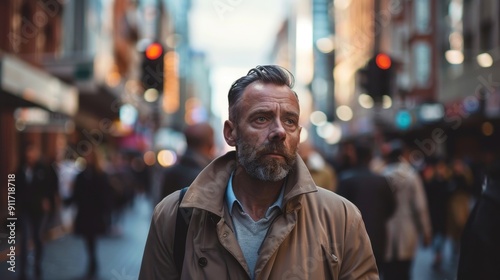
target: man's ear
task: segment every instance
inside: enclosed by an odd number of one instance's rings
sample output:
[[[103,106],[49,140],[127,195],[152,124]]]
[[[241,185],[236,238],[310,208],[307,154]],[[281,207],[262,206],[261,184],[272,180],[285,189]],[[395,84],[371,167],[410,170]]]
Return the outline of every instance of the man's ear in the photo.
[[[233,122],[226,120],[224,123],[223,133],[226,142],[229,146],[234,147],[236,146],[236,136],[237,138],[236,132],[236,128]]]

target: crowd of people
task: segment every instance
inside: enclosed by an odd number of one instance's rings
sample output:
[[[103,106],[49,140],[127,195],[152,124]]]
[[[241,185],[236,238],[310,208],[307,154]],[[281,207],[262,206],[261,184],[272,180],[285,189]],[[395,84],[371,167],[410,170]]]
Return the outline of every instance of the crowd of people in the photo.
[[[223,138],[235,150],[217,157],[213,127],[205,123],[187,126],[184,132],[187,148],[175,165],[162,171],[158,202],[153,214],[144,252],[139,279],[196,279],[270,279],[294,277],[302,279],[411,279],[410,271],[419,245],[433,247],[432,269],[442,270],[444,241],[450,240],[456,256],[460,256],[458,279],[471,279],[469,275],[482,275],[478,279],[500,279],[497,263],[498,242],[491,236],[498,236],[499,182],[500,169],[498,159],[484,168],[472,168],[465,159],[431,155],[417,165],[408,158],[410,150],[401,139],[392,139],[380,145],[371,139],[359,139],[340,143],[338,158],[329,159],[316,150],[312,142],[300,143],[299,106],[298,96],[293,90],[293,76],[285,69],[272,65],[255,67],[231,85],[228,96],[230,118],[224,122]],[[88,255],[87,274],[89,279],[96,277],[99,262],[96,250],[99,235],[120,233],[119,226],[125,209],[133,203],[134,193],[148,189],[149,181],[138,175],[128,155],[120,152],[103,159],[106,153],[95,147],[86,153],[77,170],[64,170],[64,160],[58,170],[42,164],[39,147],[26,144],[25,157],[17,172],[22,225],[21,278],[25,277],[28,238],[33,239],[35,253],[34,276],[41,277],[43,246],[41,231],[44,216],[71,209],[75,211],[69,230],[84,238]]]
[[[155,209],[143,260],[140,279],[159,279],[166,274],[181,278],[204,275],[209,278],[212,270],[202,273],[189,262],[184,262],[171,244],[186,243],[186,253],[197,259],[199,266],[204,267],[209,259],[219,265],[217,260],[197,254],[198,241],[190,239],[199,235],[212,236],[209,228],[200,227],[185,229],[186,237],[180,239],[169,229],[174,225],[179,227],[179,214],[175,215],[175,211],[186,213],[184,207],[201,209],[195,219],[203,226],[207,217],[228,223],[224,236],[233,231],[236,237],[222,244],[210,243],[209,247],[219,248],[217,256],[234,266],[234,259],[220,252],[221,246],[230,251],[246,272],[230,275],[246,275],[253,279],[263,275],[267,277],[280,270],[282,261],[287,260],[287,268],[297,266],[303,270],[292,275],[327,277],[304,268],[302,262],[292,257],[285,258],[279,253],[283,246],[277,245],[278,253],[272,259],[273,267],[263,265],[261,254],[248,247],[261,248],[257,251],[267,252],[267,241],[249,235],[260,235],[259,223],[266,224],[269,218],[279,219],[280,214],[268,217],[264,213],[272,213],[273,207],[288,205],[287,195],[289,191],[300,197],[308,197],[306,193],[286,188],[288,180],[298,180],[293,174],[298,173],[313,180],[315,185],[346,198],[360,210],[364,225],[361,231],[369,238],[375,265],[366,262],[362,274],[366,279],[376,279],[369,267],[377,267],[378,276],[385,280],[411,278],[411,268],[419,246],[431,246],[433,252],[432,269],[439,271],[443,265],[443,247],[446,240],[451,242],[455,258],[459,256],[461,246],[477,254],[470,244],[474,238],[489,238],[498,231],[498,225],[485,225],[485,219],[477,218],[470,222],[471,211],[477,200],[482,198],[482,183],[485,179],[486,166],[472,168],[464,158],[448,158],[431,155],[417,164],[410,160],[408,148],[401,139],[392,139],[380,145],[371,139],[358,139],[341,143],[338,158],[328,160],[317,151],[311,142],[288,144],[294,136],[296,127],[291,126],[287,132],[287,122],[280,127],[272,118],[283,118],[280,114],[293,115],[286,106],[276,104],[277,112],[258,102],[293,104],[287,97],[272,98],[287,90],[273,88],[273,92],[265,92],[272,97],[262,98],[260,92],[270,86],[291,86],[279,78],[267,76],[277,70],[273,68],[257,67],[235,82],[229,92],[229,120],[225,122],[224,135],[227,143],[236,148],[236,154],[228,154],[213,161],[214,155],[194,153],[191,147],[175,167],[166,170],[163,182],[163,200]],[[293,151],[294,145],[308,173],[298,167],[284,165],[265,159],[267,154],[277,154],[287,159],[282,142]],[[195,171],[179,185],[172,179],[190,169],[185,162],[194,154],[205,162],[198,161]],[[259,138],[239,127],[248,127],[249,131],[262,131],[268,139],[262,143],[256,142],[251,144],[247,141]],[[216,204],[226,200],[228,215],[214,211],[225,207],[203,201],[204,195],[214,199]],[[473,213],[489,211],[495,213],[490,199],[486,199]],[[268,225],[262,231],[274,238],[285,238]],[[328,275],[345,279],[358,279],[350,275],[342,275],[343,268]],[[471,228],[481,223],[482,228],[491,229],[486,234],[475,229],[466,229],[467,220]],[[204,137],[197,141],[211,143],[213,133],[197,134]],[[491,267],[485,269],[487,277],[477,279],[492,279],[490,275],[497,275]],[[184,192],[179,196],[179,190],[188,186],[187,202],[183,202]],[[498,210],[498,191],[489,191],[489,197],[497,196],[496,212]],[[303,211],[312,211],[320,205],[311,206],[306,203]],[[338,202],[332,196],[328,206],[335,208]],[[459,272],[465,275],[465,261],[461,261]],[[268,189],[262,189],[261,184],[275,190],[270,198]],[[301,236],[307,240],[308,233],[295,233],[294,238]],[[469,270],[474,270],[469,258],[460,257],[468,260]],[[231,98],[241,98],[245,107]],[[461,241],[465,231],[468,245]],[[364,237],[362,232],[357,241],[361,243]],[[293,247],[288,249],[294,252],[303,251]],[[259,206],[264,206],[261,212],[254,212]],[[246,100],[247,96],[255,96],[253,101]],[[248,181],[254,184],[246,190]],[[338,257],[334,252],[334,262],[338,262]],[[227,190],[224,196],[218,189]],[[256,203],[255,198],[267,203]],[[324,221],[312,219],[321,225]],[[276,171],[279,166],[287,170]],[[458,279],[471,279],[460,275]],[[285,223],[279,223],[284,227],[290,227]],[[365,249],[358,248],[360,255]],[[341,253],[340,258],[349,258]],[[313,229],[319,225],[308,225]],[[206,210],[209,214],[200,216]],[[485,264],[493,264],[489,259]],[[253,110],[260,113],[251,114]]]
[[[114,236],[119,235],[122,218],[125,210],[132,205],[135,192],[144,190],[144,181],[140,179],[136,170],[132,170],[130,162],[131,157],[124,153],[114,153],[108,159],[103,156],[107,154],[102,147],[96,146],[85,152],[81,158],[63,158],[59,162],[50,161],[45,158],[39,145],[32,143],[25,143],[23,149],[24,155],[15,174],[17,182],[17,199],[21,225],[20,230],[20,257],[18,274],[20,279],[27,279],[28,275],[33,275],[35,279],[41,279],[43,274],[42,262],[44,242],[52,238],[55,232],[72,233],[83,238],[88,258],[86,274],[86,279],[93,279],[97,276],[98,266],[97,245],[99,236],[107,235]],[[35,259],[31,266],[28,258],[32,243]]]
[[[411,267],[414,261],[417,246],[430,246],[433,252],[432,269],[439,273],[443,270],[445,242],[450,242],[454,263],[461,254],[460,247],[471,240],[463,241],[462,237],[473,208],[482,195],[487,179],[495,175],[491,171],[495,161],[486,162],[479,166],[469,163],[465,158],[430,155],[422,161],[412,162],[410,145],[396,138],[381,144],[361,139],[343,142],[342,152],[333,163],[339,171],[338,193],[352,201],[361,211],[370,237],[381,276],[385,279],[410,279]],[[376,233],[372,224],[384,226]],[[394,204],[390,201],[389,196],[395,197],[395,208],[391,211]],[[381,242],[383,238],[383,254],[378,253]],[[370,157],[376,150],[378,158]],[[384,178],[381,183],[376,176]],[[500,172],[497,166],[496,173]],[[486,277],[481,279],[494,279]],[[490,176],[486,173],[490,170]]]

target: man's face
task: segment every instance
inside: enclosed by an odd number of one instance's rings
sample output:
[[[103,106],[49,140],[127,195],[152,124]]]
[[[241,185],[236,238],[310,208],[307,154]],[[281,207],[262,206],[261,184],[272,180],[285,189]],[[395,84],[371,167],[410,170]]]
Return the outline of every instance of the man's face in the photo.
[[[27,147],[25,153],[26,159],[26,163],[28,166],[32,166],[36,164],[40,157],[40,150],[36,147],[32,146],[28,146],[30,147]]]
[[[279,86],[272,84],[263,84],[258,81],[249,85],[245,90],[237,106],[239,118],[233,125],[230,132],[233,140],[228,142],[231,146],[236,146],[238,161],[251,176],[264,181],[278,181],[285,178],[295,163],[301,128],[298,123],[300,111],[298,101],[294,93],[286,86]]]

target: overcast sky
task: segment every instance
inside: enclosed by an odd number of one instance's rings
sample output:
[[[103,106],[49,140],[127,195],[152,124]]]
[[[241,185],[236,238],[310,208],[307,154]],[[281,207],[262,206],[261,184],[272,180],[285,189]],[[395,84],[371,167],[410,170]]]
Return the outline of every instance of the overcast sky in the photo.
[[[277,32],[282,24],[287,8],[284,0],[194,0],[190,16],[190,41],[194,49],[205,52],[213,64],[218,66],[239,67],[252,66],[269,62],[267,57],[275,41]]]

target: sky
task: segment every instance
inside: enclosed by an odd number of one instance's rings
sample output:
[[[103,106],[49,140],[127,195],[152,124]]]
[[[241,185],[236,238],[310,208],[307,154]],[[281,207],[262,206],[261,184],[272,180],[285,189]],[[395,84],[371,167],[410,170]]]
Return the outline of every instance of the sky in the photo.
[[[260,0],[193,0],[193,4],[189,19],[190,25],[190,42],[195,50],[199,50],[208,54],[212,63],[217,66],[238,67],[258,64],[265,59],[275,41],[277,33],[284,19],[287,8],[284,0],[276,0],[272,1]]]

